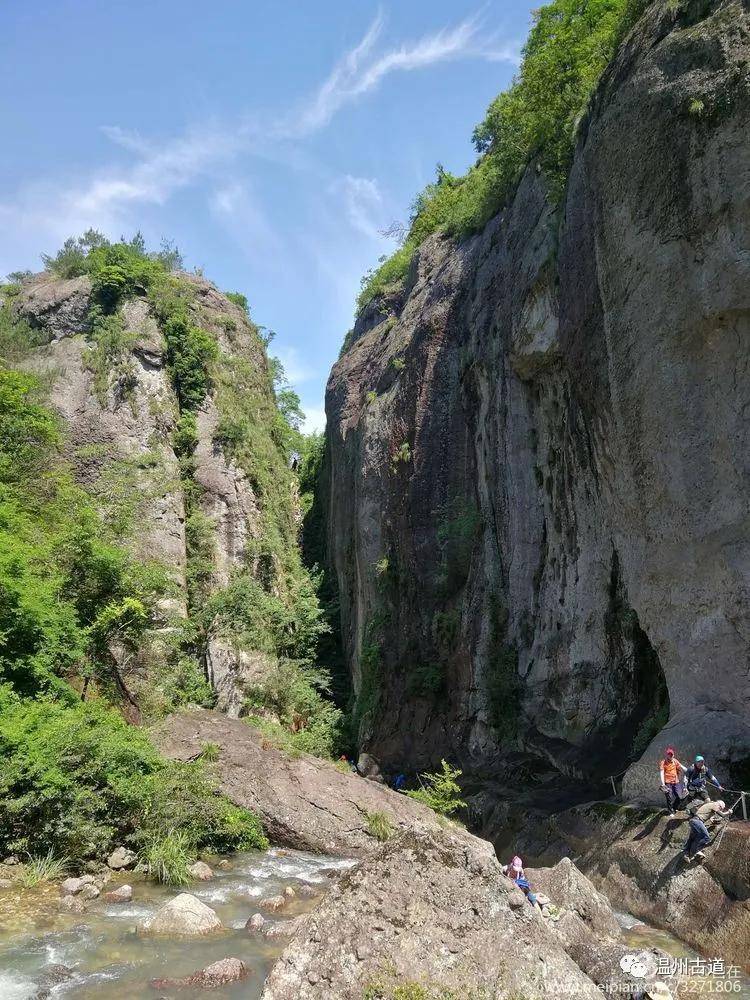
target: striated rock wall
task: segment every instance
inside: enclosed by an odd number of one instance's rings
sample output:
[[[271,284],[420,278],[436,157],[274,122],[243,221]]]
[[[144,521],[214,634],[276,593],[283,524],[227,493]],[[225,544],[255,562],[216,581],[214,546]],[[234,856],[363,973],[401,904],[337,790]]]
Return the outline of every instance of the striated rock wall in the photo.
[[[420,247],[404,290],[370,304],[360,317],[328,384],[329,550],[340,588],[343,639],[358,697],[358,715],[363,745],[388,765],[422,767],[446,756],[483,777],[500,775],[511,748],[536,759],[528,775],[548,766],[573,777],[599,780],[647,754],[625,781],[629,796],[652,794],[654,762],[666,739],[687,755],[701,751],[740,781],[750,757],[750,306],[749,5],[738,0],[686,3],[676,15],[657,2],[645,14],[606,73],[583,122],[563,207],[550,206],[543,177],[531,164],[507,208],[478,235],[460,245],[436,235]]]

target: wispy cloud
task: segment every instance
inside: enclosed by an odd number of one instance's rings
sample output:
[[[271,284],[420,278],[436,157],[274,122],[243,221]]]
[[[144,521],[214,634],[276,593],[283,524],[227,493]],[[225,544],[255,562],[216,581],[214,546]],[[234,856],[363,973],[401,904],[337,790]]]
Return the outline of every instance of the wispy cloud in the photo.
[[[360,42],[340,59],[328,77],[298,113],[280,126],[280,133],[296,136],[314,132],[327,125],[342,107],[377,87],[384,78],[391,73],[414,71],[441,62],[464,57],[470,57],[518,63],[518,47],[505,45],[495,46],[494,39],[484,40],[480,37],[481,21],[478,15],[468,18],[453,27],[425,35],[413,42],[379,52],[375,51],[377,42],[383,32],[384,19],[381,11],[375,19]]]
[[[94,179],[83,190],[72,192],[69,196],[70,207],[94,217],[124,203],[135,202],[162,204],[177,190],[187,185],[213,165],[222,162],[238,151],[242,144],[242,139],[228,130],[203,126],[158,145],[153,145],[115,128],[107,128],[106,134],[120,146],[139,155],[137,161],[128,167]]]
[[[410,72],[458,58],[518,62],[518,46],[507,45],[488,32],[478,15],[454,25],[426,34],[410,42],[388,46],[384,41],[385,20],[379,13],[359,42],[339,59],[325,80],[291,112],[277,112],[266,120],[249,114],[234,122],[202,123],[174,136],[155,141],[113,125],[101,127],[104,135],[130,159],[97,169],[87,178],[69,183],[54,181],[30,181],[0,206],[0,223],[15,236],[15,247],[5,247],[8,255],[33,245],[38,247],[93,226],[117,237],[129,227],[139,228],[143,223],[145,206],[163,207],[177,192],[206,179],[210,183],[207,195],[210,209],[236,234],[244,228],[244,241],[273,239],[273,229],[245,186],[247,157],[273,158],[306,155],[301,140],[326,127],[340,110],[378,87],[389,74]],[[354,229],[370,238],[376,236],[382,210],[380,191],[373,179],[345,176],[339,187],[347,220]],[[236,164],[241,154],[246,159],[241,170]]]
[[[383,198],[377,182],[373,179],[346,175],[331,185],[331,193],[335,196],[339,196],[343,201],[346,217],[353,229],[370,239],[377,240],[381,239],[379,229],[382,225]]]

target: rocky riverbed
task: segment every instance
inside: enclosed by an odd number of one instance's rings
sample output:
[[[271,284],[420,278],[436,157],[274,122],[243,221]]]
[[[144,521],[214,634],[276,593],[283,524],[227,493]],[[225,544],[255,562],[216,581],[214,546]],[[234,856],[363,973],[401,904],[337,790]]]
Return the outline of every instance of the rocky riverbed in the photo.
[[[311,909],[330,885],[337,872],[349,867],[350,862],[302,852],[272,850],[265,854],[256,852],[232,856],[227,871],[213,865],[213,876],[186,889],[216,913],[224,929],[204,937],[156,936],[138,932],[166,902],[175,898],[182,890],[154,884],[128,872],[127,881],[133,888],[133,900],[127,903],[107,903],[103,895],[90,903],[82,915],[59,911],[60,889],[56,884],[32,891],[11,887],[0,890],[0,997],[4,1000],[35,1000],[42,997],[70,997],[79,1000],[131,1000],[135,997],[175,995],[177,987],[153,988],[151,980],[186,977],[218,961],[234,957],[246,965],[246,978],[222,987],[221,997],[251,999],[261,995],[265,978],[286,943],[283,933],[295,918]],[[296,893],[277,910],[267,910],[262,901],[283,895],[285,889]],[[251,915],[262,910],[266,923],[262,929],[251,932],[244,928]],[[179,997],[204,996],[199,986],[179,988]],[[125,875],[115,877],[107,886],[107,891],[126,881]]]

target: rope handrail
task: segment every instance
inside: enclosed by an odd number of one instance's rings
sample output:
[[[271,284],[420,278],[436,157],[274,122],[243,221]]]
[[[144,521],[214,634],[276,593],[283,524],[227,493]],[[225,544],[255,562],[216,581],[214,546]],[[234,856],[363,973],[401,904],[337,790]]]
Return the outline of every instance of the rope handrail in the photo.
[[[733,805],[728,809],[733,812],[741,802],[743,818],[746,822],[748,819],[748,798],[750,798],[750,790],[735,789],[722,785],[717,786],[712,782],[708,782],[714,787],[719,789],[720,791],[738,795],[739,797]],[[622,777],[630,769],[630,765],[617,774],[609,776],[615,798],[618,794],[615,783],[616,779]]]

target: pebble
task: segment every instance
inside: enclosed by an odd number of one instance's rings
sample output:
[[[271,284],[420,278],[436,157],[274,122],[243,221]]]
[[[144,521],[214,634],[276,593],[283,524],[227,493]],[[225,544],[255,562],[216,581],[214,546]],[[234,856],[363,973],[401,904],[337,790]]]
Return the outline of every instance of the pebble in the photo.
[[[188,867],[188,871],[191,877],[199,881],[205,881],[210,879],[215,875],[211,867],[202,861],[198,861]]]
[[[126,884],[104,894],[105,901],[117,903],[124,902],[130,902],[133,897],[133,888],[129,885]]]
[[[252,933],[260,932],[266,923],[266,921],[262,914],[258,913],[254,913],[248,920],[245,925],[245,930]]]
[[[288,901],[282,894],[262,899],[258,902],[259,909],[269,912],[277,912],[285,907]]]

